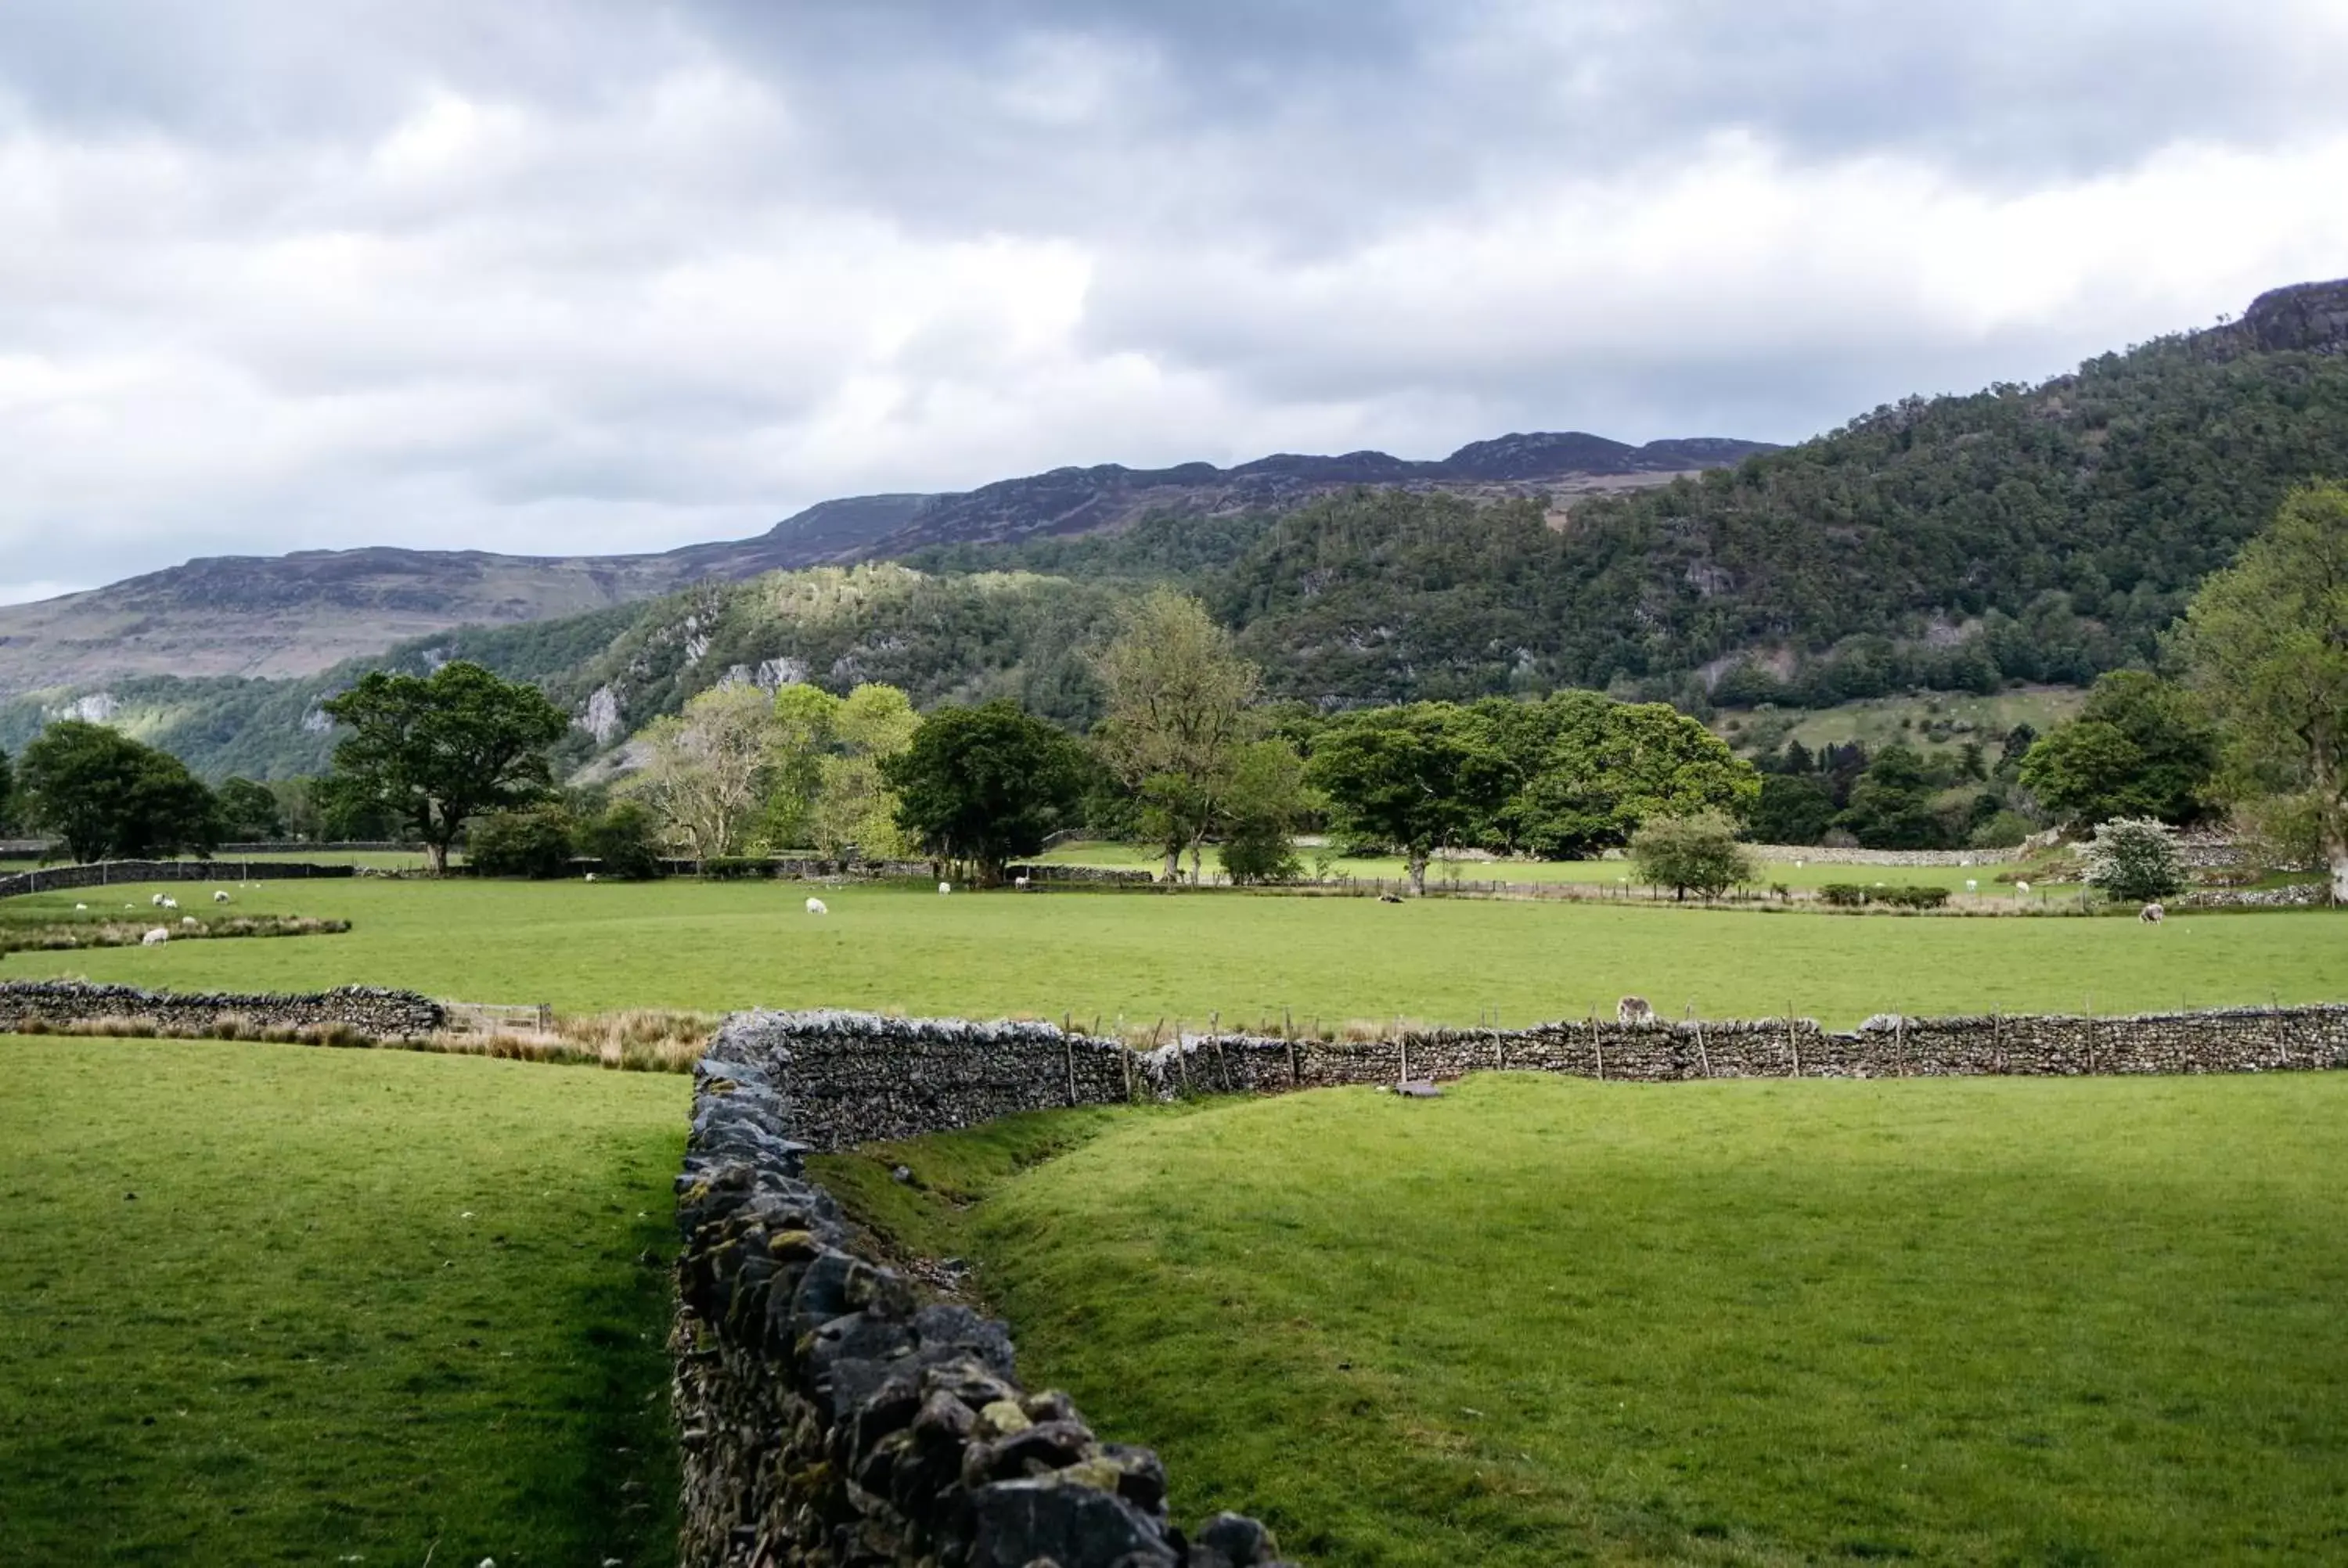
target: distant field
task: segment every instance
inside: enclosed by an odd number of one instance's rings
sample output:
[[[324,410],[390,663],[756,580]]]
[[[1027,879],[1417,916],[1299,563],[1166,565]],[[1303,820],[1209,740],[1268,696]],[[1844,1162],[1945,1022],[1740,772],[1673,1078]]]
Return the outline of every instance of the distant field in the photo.
[[[1632,991],[1674,1017],[1689,1005],[1712,1017],[1798,1011],[1847,1026],[1871,1013],[2149,1008],[2348,998],[2348,916],[2323,911],[2177,917],[2155,929],[2126,918],[1931,918],[1710,911],[1663,906],[1431,899],[1391,907],[1367,898],[1204,893],[935,893],[901,887],[823,887],[829,917],[803,913],[807,885],[764,883],[551,884],[357,881],[271,884],[240,892],[232,909],[349,918],[350,934],[7,956],[0,978],[72,974],[180,989],[307,989],[353,982],[405,987],[461,1000],[552,1004],[564,1010],[839,1005],[933,1013],[1117,1019],[1254,1021],[1292,1008],[1299,1020],[1407,1018],[1457,1022],[1572,1017]],[[10,911],[71,908],[69,894],[9,901]]]
[[[1869,700],[1826,709],[1725,710],[1711,726],[1740,749],[1757,744],[1777,747],[1792,737],[1814,752],[1824,745],[1859,742],[1871,753],[1896,742],[1928,752],[1954,751],[1970,740],[1995,747],[1997,738],[2023,723],[2042,735],[2054,724],[2075,716],[2086,695],[2082,688],[2040,687],[1982,696],[1952,693]]]
[[[1432,1103],[1345,1090],[1165,1112],[1052,1114],[827,1162],[830,1178],[920,1245],[975,1259],[983,1286],[1014,1321],[1029,1379],[1070,1389],[1106,1436],[1156,1444],[1169,1464],[1179,1517],[1233,1507],[1266,1517],[1290,1555],[1333,1568],[1544,1568],[1558,1563],[1788,1563],[1883,1559],[1948,1564],[2312,1562],[2348,1558],[2348,1325],[2338,1307],[2348,1288],[2348,1075],[2258,1078],[1606,1085],[1513,1074],[1471,1077]],[[886,1179],[901,1158],[921,1187]]]
[[[419,1055],[250,1044],[0,1038],[0,1544],[5,1563],[345,1563],[659,1564],[673,1560],[674,1460],[665,1422],[667,1275],[638,1256],[669,1251],[670,1182],[681,1153],[686,1087],[673,1077]]]
[[[1765,888],[1773,883],[1807,889],[1838,882],[1941,886],[1962,891],[1969,880],[1978,883],[1978,891],[1993,895],[2011,891],[1994,880],[1999,873],[2012,868],[1993,852],[1982,852],[1975,866],[1910,867],[1818,864],[1803,859],[1762,861],[1756,886]],[[1633,869],[1626,860],[1549,861],[1447,859],[1436,860],[1428,869],[1428,886],[1438,890],[1449,884],[1456,870],[1461,883],[1581,884],[1633,888]],[[1159,870],[1163,859],[1142,847],[1111,843],[1084,842],[1062,845],[1036,858],[1043,863]],[[1330,876],[1396,881],[1406,878],[1406,865],[1397,857],[1338,857],[1329,863]],[[1211,879],[1219,871],[1211,848],[1201,864]],[[1303,855],[1308,874],[1315,869],[1312,850]]]

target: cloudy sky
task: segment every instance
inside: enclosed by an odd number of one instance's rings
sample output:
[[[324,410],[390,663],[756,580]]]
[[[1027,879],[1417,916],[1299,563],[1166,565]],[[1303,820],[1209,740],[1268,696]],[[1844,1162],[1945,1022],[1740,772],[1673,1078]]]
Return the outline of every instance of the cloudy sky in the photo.
[[[2088,354],[2236,312],[2261,287],[2348,272],[2347,6],[2333,0],[2183,4],[2159,0],[7,0],[0,5],[0,600],[95,584],[197,555],[384,543],[553,552],[629,550],[748,533],[826,496],[961,487],[1066,463],[1150,464],[1374,446],[1416,457],[1516,428],[1800,439],[1890,397],[2054,374]]]

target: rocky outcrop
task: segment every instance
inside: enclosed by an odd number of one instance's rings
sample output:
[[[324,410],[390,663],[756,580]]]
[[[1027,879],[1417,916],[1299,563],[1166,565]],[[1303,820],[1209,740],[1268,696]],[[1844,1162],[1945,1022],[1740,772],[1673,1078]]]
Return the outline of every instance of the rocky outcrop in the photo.
[[[2304,283],[2269,291],[2254,299],[2239,322],[2233,324],[2232,333],[2243,348],[2261,352],[2296,351],[2333,354],[2348,351],[2348,279]]]
[[[695,1112],[680,1187],[675,1405],[683,1452],[681,1561],[687,1568],[850,1567],[1251,1568],[1275,1562],[1273,1541],[1255,1521],[1224,1513],[1188,1536],[1169,1520],[1167,1471],[1151,1450],[1100,1440],[1064,1394],[1022,1389],[1007,1329],[962,1306],[921,1303],[901,1276],[860,1255],[833,1199],[805,1176],[806,1144],[794,1141],[791,1059],[738,1019],[720,1032],[697,1071]]]

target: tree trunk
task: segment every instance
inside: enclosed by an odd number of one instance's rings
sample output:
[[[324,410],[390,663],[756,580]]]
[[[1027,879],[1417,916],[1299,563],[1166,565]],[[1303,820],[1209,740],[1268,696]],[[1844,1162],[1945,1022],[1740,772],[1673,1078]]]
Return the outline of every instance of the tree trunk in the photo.
[[[1428,862],[1428,856],[1424,850],[1411,850],[1406,862],[1408,876],[1415,896],[1424,897],[1426,892],[1426,876]]]
[[[446,876],[448,867],[448,844],[438,841],[427,841],[425,845],[429,872],[436,876]]]
[[[1190,882],[1193,886],[1201,886],[1202,845],[1199,842],[1194,840],[1190,846]]]
[[[1161,880],[1168,885],[1178,883],[1180,875],[1179,865],[1180,851],[1179,845],[1168,847],[1165,854]]]

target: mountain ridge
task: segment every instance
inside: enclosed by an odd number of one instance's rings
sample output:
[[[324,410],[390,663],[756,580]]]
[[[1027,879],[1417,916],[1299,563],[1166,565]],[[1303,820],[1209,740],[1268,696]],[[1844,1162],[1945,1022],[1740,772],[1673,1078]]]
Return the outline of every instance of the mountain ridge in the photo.
[[[603,556],[531,556],[479,550],[431,551],[393,546],[204,557],[81,592],[0,609],[0,697],[151,675],[277,677],[314,675],[345,661],[466,624],[513,625],[580,614],[652,599],[705,580],[741,580],[774,570],[882,559],[940,544],[987,544],[1117,530],[1150,515],[1203,516],[1282,509],[1356,485],[1457,489],[1482,497],[1547,489],[1565,497],[1649,484],[1774,449],[1766,444],[1706,436],[1632,446],[1579,432],[1517,434],[1468,445],[1443,460],[1407,460],[1372,451],[1328,456],[1279,453],[1227,468],[1200,462],[1157,469],[1070,466],[947,494],[891,493],[823,500],[747,538],[696,543],[661,552]]]

